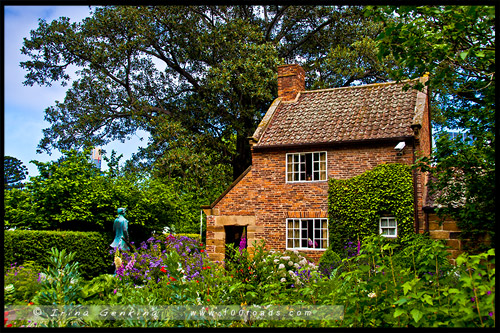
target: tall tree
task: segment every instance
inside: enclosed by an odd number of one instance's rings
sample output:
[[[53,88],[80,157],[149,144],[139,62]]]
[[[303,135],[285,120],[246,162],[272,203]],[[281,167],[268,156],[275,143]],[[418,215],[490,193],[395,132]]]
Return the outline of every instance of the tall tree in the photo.
[[[19,188],[23,187],[22,181],[25,180],[28,173],[27,167],[18,159],[14,157],[8,156],[4,156],[4,188],[6,189]]]
[[[385,31],[379,36],[380,56],[393,56],[398,67],[391,73],[395,79],[414,78],[426,72],[430,73],[429,85],[432,93],[432,108],[433,126],[438,132],[435,149],[433,156],[422,159],[423,170],[430,172],[434,177],[430,187],[440,206],[439,212],[451,215],[458,219],[464,238],[474,240],[471,245],[482,244],[476,240],[490,238],[494,248],[495,214],[495,32],[495,8],[491,6],[426,6],[422,7],[392,7],[370,8],[367,14],[376,17],[385,23]],[[446,134],[449,129],[465,130],[474,139],[466,141],[458,139],[450,140]],[[392,21],[395,14],[401,19],[397,22]]]
[[[137,157],[147,157],[154,169],[178,178],[188,171],[203,179],[215,165],[220,180],[226,183],[235,178],[252,162],[247,137],[251,136],[261,118],[276,95],[276,67],[286,62],[300,62],[313,77],[306,82],[309,87],[342,86],[360,82],[374,82],[386,79],[384,63],[376,58],[374,39],[383,26],[364,17],[362,9],[357,7],[304,6],[242,6],[103,7],[94,9],[92,15],[79,23],[71,23],[67,17],[49,23],[42,21],[25,41],[21,52],[31,59],[20,64],[27,72],[25,84],[50,85],[55,82],[67,83],[69,79],[66,69],[71,65],[81,68],[77,78],[67,92],[65,99],[46,110],[46,120],[51,123],[39,145],[40,150],[65,149],[86,145],[97,146],[116,139],[122,140],[140,129],[150,133],[150,143]],[[224,165],[231,165],[230,179],[224,177]]]

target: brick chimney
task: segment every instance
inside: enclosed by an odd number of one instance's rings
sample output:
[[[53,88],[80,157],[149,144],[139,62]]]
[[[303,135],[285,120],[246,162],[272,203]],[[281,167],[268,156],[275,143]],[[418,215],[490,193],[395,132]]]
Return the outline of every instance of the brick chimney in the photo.
[[[278,97],[282,97],[282,101],[287,101],[294,100],[299,92],[305,90],[305,72],[301,66],[297,64],[290,64],[288,65],[278,66]]]

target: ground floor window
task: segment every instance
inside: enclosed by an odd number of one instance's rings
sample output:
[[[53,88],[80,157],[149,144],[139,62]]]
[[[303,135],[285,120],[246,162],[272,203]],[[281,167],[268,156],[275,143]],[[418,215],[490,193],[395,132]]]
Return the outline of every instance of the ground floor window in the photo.
[[[386,237],[393,238],[397,237],[397,222],[395,217],[381,217],[379,221],[379,232],[382,236]]]
[[[328,219],[324,218],[313,219],[309,218],[305,218],[301,219],[287,219],[287,248],[292,249],[326,249],[328,246]]]

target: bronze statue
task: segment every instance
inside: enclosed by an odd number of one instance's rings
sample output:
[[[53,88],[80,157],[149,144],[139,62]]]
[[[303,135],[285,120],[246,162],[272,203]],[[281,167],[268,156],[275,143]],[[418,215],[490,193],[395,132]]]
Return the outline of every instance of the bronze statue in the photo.
[[[118,248],[118,250],[129,250],[129,247],[127,245],[129,242],[128,225],[128,221],[125,217],[126,212],[126,208],[118,208],[117,213],[118,211],[118,217],[114,221],[113,227],[113,231],[115,231],[115,237],[113,242],[109,245],[114,248]]]

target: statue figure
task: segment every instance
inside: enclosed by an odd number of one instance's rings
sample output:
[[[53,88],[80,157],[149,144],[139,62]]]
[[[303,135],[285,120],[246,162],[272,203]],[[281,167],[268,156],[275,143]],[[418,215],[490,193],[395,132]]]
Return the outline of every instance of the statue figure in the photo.
[[[114,221],[113,227],[113,231],[115,231],[115,236],[114,240],[110,246],[114,248],[118,248],[118,250],[129,250],[127,244],[129,240],[128,227],[128,221],[125,217],[126,212],[126,208],[118,208],[117,212],[118,216]]]

